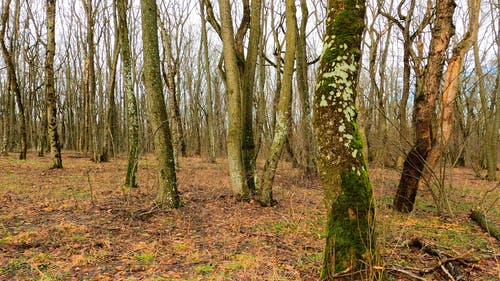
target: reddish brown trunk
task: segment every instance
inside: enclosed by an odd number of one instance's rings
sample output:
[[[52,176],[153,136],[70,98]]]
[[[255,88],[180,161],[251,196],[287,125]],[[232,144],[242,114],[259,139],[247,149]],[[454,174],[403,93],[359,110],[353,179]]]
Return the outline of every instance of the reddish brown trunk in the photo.
[[[436,5],[436,17],[432,33],[432,37],[430,45],[428,60],[424,73],[424,84],[421,91],[415,99],[415,120],[416,140],[415,144],[408,155],[404,163],[403,170],[397,192],[394,201],[394,205],[395,209],[401,212],[411,212],[413,209],[420,179],[429,153],[432,147],[433,142],[431,121],[434,113],[434,109],[440,88],[441,81],[446,54],[450,39],[454,33],[453,16],[456,4],[453,0],[438,1]]]

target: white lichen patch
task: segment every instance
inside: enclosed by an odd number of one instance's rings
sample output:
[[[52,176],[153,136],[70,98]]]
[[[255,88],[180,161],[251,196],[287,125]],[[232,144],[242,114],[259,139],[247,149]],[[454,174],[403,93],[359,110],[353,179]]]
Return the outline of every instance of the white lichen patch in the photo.
[[[346,128],[344,124],[342,123],[339,127],[339,132],[343,133],[343,131],[344,133]]]
[[[356,158],[358,151],[359,150],[354,149],[351,154],[353,158]]]
[[[322,95],[321,98],[319,105],[320,107],[324,107],[328,106],[328,102],[326,100],[324,95]]]

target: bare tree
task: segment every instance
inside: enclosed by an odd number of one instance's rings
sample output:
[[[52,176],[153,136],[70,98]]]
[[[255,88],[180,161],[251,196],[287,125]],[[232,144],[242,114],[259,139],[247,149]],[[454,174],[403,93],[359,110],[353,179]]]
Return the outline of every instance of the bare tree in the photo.
[[[45,87],[47,112],[48,122],[47,120],[48,128],[48,133],[52,159],[51,168],[61,168],[63,167],[62,163],[61,150],[58,131],[57,116],[57,95],[55,89],[54,69],[55,43],[55,27],[56,5],[56,0],[47,0],[46,4],[47,24],[47,42],[45,68]]]

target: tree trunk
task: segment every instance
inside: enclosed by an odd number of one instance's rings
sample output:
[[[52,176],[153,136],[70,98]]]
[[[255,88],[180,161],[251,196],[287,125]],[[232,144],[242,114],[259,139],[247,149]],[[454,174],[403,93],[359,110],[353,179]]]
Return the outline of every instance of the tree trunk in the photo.
[[[223,43],[223,52],[226,78],[227,96],[227,109],[229,117],[227,145],[230,173],[234,197],[238,200],[248,200],[251,195],[251,191],[248,186],[243,159],[244,155],[242,150],[243,138],[242,129],[243,118],[241,110],[241,102],[240,73],[238,68],[233,26],[231,14],[231,8],[229,0],[221,0],[219,4],[221,21],[221,36]]]
[[[123,67],[123,76],[126,96],[127,106],[128,141],[128,156],[127,167],[124,185],[128,187],[137,187],[138,150],[138,110],[137,99],[134,93],[132,78],[132,69],[129,36],[127,21],[127,0],[117,0],[116,4],[118,16],[119,34],[121,56]]]
[[[305,159],[302,165],[302,169],[305,175],[311,175],[315,170],[315,157],[313,139],[313,135],[311,123],[311,113],[309,97],[308,76],[307,53],[306,43],[307,31],[308,9],[306,0],[301,0],[300,3],[302,18],[297,33],[296,65],[296,71],[297,89],[300,100],[302,114],[301,117],[301,136],[304,142],[303,153]]]
[[[148,113],[154,137],[154,142],[158,173],[158,191],[155,203],[162,207],[179,208],[181,203],[177,189],[175,165],[167,113],[162,89],[163,89],[160,70],[160,63],[158,41],[157,8],[155,0],[141,0],[141,13],[143,48],[144,70],[144,77],[148,107]]]
[[[59,138],[57,120],[57,95],[55,91],[54,65],[55,47],[55,24],[56,4],[56,0],[47,0],[46,4],[47,22],[47,43],[45,71],[46,101],[48,122],[47,120],[48,128],[48,134],[52,159],[52,163],[50,168],[62,168],[61,148]]]
[[[0,45],[7,70],[7,80],[9,81],[11,89],[14,92],[19,112],[20,124],[20,150],[19,159],[24,160],[26,159],[27,149],[27,141],[26,122],[24,106],[22,99],[21,90],[19,86],[17,76],[15,70],[14,60],[12,51],[9,51],[5,43],[6,28],[8,23],[10,7],[11,0],[6,0],[2,14],[1,22],[0,35]],[[19,2],[16,1],[16,9],[18,9]],[[17,31],[14,31],[14,35],[16,35]],[[14,111],[10,112],[13,113]]]
[[[459,76],[462,68],[462,64],[465,54],[477,39],[478,21],[479,16],[480,0],[469,0],[469,26],[467,32],[464,37],[453,49],[451,58],[449,60],[447,69],[444,76],[443,94],[441,100],[441,107],[440,114],[438,118],[438,130],[433,137],[435,140],[429,153],[426,166],[422,176],[424,183],[430,186],[439,214],[447,216],[452,216],[452,211],[448,201],[448,197],[443,184],[435,184],[433,177],[436,173],[435,169],[439,159],[444,153],[445,149],[449,142],[452,132],[454,118],[455,102],[459,88],[460,82]]]
[[[161,32],[164,49],[166,63],[167,65],[167,69],[163,71],[164,79],[169,91],[168,100],[169,113],[171,116],[173,122],[172,139],[174,147],[174,154],[176,158],[176,162],[179,154],[183,157],[187,156],[187,150],[184,133],[180,112],[178,100],[178,93],[175,79],[178,72],[178,66],[176,61],[173,56],[171,44],[171,37],[165,28],[163,24],[161,24]]]
[[[272,187],[277,166],[287,137],[289,120],[291,117],[290,106],[292,98],[292,90],[295,55],[297,30],[296,29],[295,4],[293,0],[286,0],[286,48],[284,68],[283,79],[280,98],[277,110],[276,126],[274,132],[274,136],[264,169],[262,181],[260,188],[260,201],[263,206],[272,206],[274,202],[272,195]]]
[[[215,138],[215,129],[214,114],[213,105],[212,82],[211,76],[210,63],[208,53],[208,41],[206,28],[206,24],[204,2],[203,0],[200,0],[201,22],[201,38],[203,46],[202,54],[203,56],[203,65],[205,73],[206,83],[206,89],[207,93],[206,100],[207,122],[207,127],[209,138],[208,150],[209,152],[209,158],[210,162],[215,163],[216,161]]]
[[[404,212],[411,212],[413,209],[418,188],[428,155],[431,149],[433,141],[432,130],[432,118],[434,114],[434,108],[440,90],[442,74],[449,42],[454,33],[453,18],[453,14],[456,6],[454,0],[438,1],[435,10],[436,17],[432,31],[432,35],[429,52],[428,62],[424,71],[424,83],[415,98],[414,104],[415,112],[415,128],[416,142],[407,157],[403,165],[403,169],[397,192],[394,201],[394,206],[397,211]]]
[[[370,267],[374,265],[375,249],[374,224],[374,207],[371,187],[364,158],[361,137],[356,120],[356,111],[355,104],[358,72],[360,71],[361,43],[364,26],[365,1],[352,2],[354,1],[328,0],[326,33],[324,37],[324,48],[318,72],[318,79],[315,93],[313,122],[318,150],[318,165],[321,182],[324,189],[328,217],[326,242],[323,267],[320,280],[371,280]]]

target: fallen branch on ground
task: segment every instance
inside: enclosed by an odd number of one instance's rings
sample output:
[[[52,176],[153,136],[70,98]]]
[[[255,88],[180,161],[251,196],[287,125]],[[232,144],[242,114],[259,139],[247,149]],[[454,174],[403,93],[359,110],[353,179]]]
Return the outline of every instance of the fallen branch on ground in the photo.
[[[478,208],[471,210],[471,214],[469,216],[472,220],[476,222],[482,229],[498,240],[500,240],[500,230],[494,223],[487,219],[484,211],[479,208]]]

